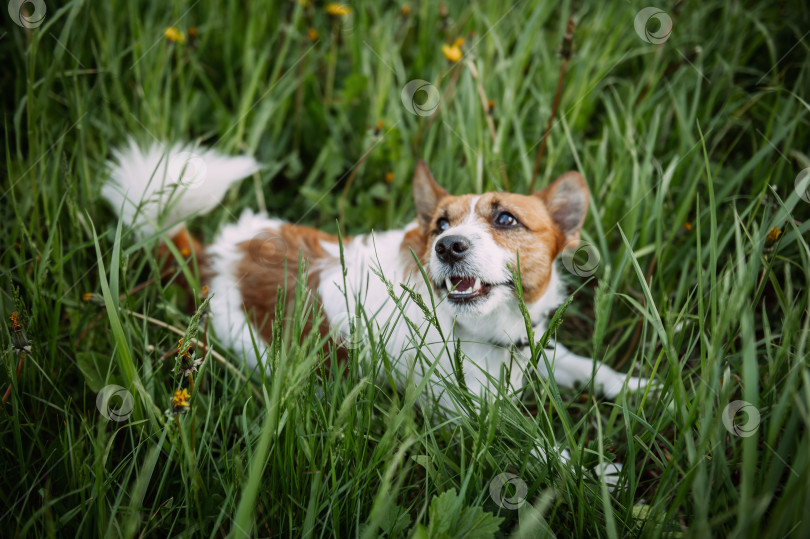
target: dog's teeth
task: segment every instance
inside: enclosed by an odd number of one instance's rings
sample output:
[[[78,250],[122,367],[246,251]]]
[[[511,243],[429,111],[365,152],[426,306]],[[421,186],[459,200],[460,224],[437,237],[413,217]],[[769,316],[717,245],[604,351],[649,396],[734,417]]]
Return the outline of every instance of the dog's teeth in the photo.
[[[453,287],[452,283],[449,277],[448,276],[445,280],[446,288],[447,286],[448,291],[451,291]]]
[[[480,290],[481,286],[481,282],[480,278],[476,278],[473,288],[473,291],[477,291]]]

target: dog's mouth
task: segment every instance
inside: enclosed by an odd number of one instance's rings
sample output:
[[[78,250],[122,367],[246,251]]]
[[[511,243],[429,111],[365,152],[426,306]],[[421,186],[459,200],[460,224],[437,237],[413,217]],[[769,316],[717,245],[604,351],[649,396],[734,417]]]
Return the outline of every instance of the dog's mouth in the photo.
[[[457,303],[469,303],[482,300],[488,297],[493,287],[498,284],[482,282],[479,277],[463,276],[451,276],[445,278],[443,285],[436,288],[445,288],[448,293],[447,298],[450,302]]]

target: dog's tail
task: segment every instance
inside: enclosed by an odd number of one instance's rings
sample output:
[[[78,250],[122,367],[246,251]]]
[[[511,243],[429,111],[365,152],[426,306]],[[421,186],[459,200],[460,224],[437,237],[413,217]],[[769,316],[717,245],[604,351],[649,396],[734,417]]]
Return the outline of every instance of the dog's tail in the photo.
[[[125,224],[133,228],[143,237],[162,231],[172,238],[179,235],[185,236],[184,221],[193,216],[206,214],[217,206],[231,185],[259,170],[260,165],[254,158],[247,156],[226,156],[214,150],[180,143],[171,146],[157,142],[143,148],[130,138],[127,145],[114,151],[112,159],[108,162],[109,178],[101,190],[102,197],[108,201]]]

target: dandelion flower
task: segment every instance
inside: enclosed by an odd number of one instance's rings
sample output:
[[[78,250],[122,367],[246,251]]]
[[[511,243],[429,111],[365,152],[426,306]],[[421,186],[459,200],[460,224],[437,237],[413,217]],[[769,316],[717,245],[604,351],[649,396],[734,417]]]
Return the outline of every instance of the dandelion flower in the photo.
[[[778,240],[782,233],[782,231],[776,227],[773,227],[768,233],[766,238],[768,243],[770,244],[774,243]]]
[[[197,372],[198,368],[202,364],[204,359],[202,358],[195,359],[193,353],[191,346],[183,347],[183,339],[181,338],[178,343],[178,355],[180,361],[177,370],[177,374],[184,376],[188,376],[192,373]]]
[[[91,303],[98,306],[103,306],[105,305],[103,296],[99,294],[91,292],[87,292],[82,295],[82,301],[86,303]]]
[[[185,35],[175,27],[169,27],[164,30],[164,37],[168,40],[172,42],[181,44],[185,43],[186,39]]]
[[[403,7],[402,5],[401,11],[403,15],[408,16],[410,13],[411,9],[409,5],[404,5]]]
[[[11,328],[11,335],[12,345],[17,351],[24,352],[30,352],[31,341],[27,339],[24,329],[20,321],[18,312],[14,311],[10,316]]]
[[[19,320],[19,313],[15,311],[10,314],[11,330],[15,332],[22,331],[22,326]]]
[[[189,410],[190,406],[189,399],[190,401],[190,395],[187,389],[184,388],[175,392],[171,400],[171,411],[176,415],[184,413]]]
[[[325,11],[330,15],[337,17],[347,16],[347,15],[351,14],[351,8],[346,5],[338,3],[330,3],[325,6]]]
[[[442,45],[442,52],[447,59],[452,62],[456,62],[460,61],[463,55],[461,50],[458,45]]]
[[[308,32],[308,36],[309,40],[314,41],[318,40],[318,33],[316,29],[314,28],[309,28]]]

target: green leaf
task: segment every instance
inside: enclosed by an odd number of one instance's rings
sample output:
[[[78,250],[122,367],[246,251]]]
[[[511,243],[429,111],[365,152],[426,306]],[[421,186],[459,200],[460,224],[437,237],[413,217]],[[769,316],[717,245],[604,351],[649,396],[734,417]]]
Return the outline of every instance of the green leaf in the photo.
[[[455,487],[432,499],[429,512],[430,516],[430,522],[428,531],[430,537],[435,537],[439,534],[449,531],[455,518],[460,501],[455,489]]]
[[[468,539],[490,539],[494,537],[504,519],[501,517],[495,517],[491,512],[486,512],[480,507],[468,507],[464,509],[458,521],[458,526],[453,535],[457,537],[464,537]]]
[[[437,539],[447,537],[471,539],[488,539],[493,538],[504,518],[497,517],[477,506],[464,506],[462,497],[456,493],[455,487],[451,489],[434,498],[431,503],[429,512],[430,518],[429,526],[426,531],[419,524],[412,534],[412,537],[428,537],[432,539]]]

